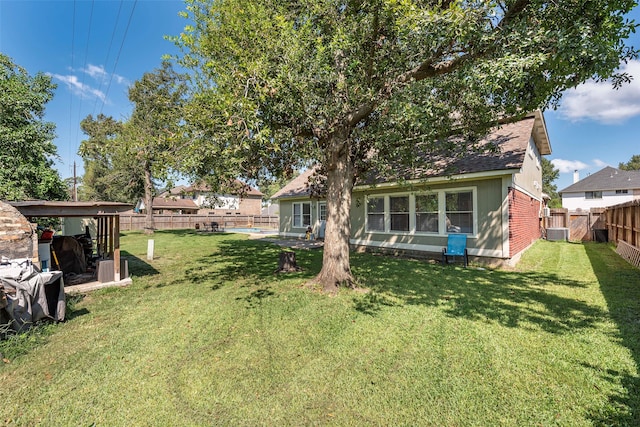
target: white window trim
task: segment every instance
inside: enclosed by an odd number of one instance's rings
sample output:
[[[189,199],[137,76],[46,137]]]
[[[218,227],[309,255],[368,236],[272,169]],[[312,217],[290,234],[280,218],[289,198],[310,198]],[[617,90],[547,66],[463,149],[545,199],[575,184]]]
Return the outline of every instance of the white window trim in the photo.
[[[292,228],[299,229],[307,229],[305,228],[311,225],[313,218],[311,207],[311,202],[293,202],[292,205],[292,212],[291,210],[292,218],[291,222]],[[304,225],[304,205],[309,205],[309,224]],[[296,226],[296,221],[295,206],[300,204],[300,216],[301,224]]]
[[[458,188],[448,189],[442,190],[440,197],[442,197],[441,204],[439,200],[439,210],[442,211],[440,218],[444,220],[440,225],[441,229],[444,231],[441,233],[447,235],[451,233],[446,232],[446,193],[451,193],[472,192],[472,201],[473,209],[472,216],[473,228],[471,233],[462,233],[471,236],[476,236],[478,228],[478,217],[477,194],[477,187],[462,187]]]
[[[318,202],[318,221],[326,220],[326,202]],[[321,211],[322,213],[322,207],[324,207],[325,214],[325,218],[323,220],[322,216]]]
[[[403,192],[365,195],[365,232],[369,234],[404,235],[429,236],[446,236],[449,234],[446,230],[446,193],[472,192],[473,214],[473,228],[472,233],[465,233],[468,237],[473,238],[477,237],[478,229],[478,210],[477,187],[473,186],[463,187],[448,188],[417,192]],[[415,195],[438,194],[438,232],[416,231],[416,208]],[[403,196],[409,196],[409,231],[391,231],[390,197],[400,197]],[[368,204],[369,198],[384,198],[384,231],[374,230],[369,230],[368,217]]]
[[[411,219],[413,220],[413,228],[416,235],[429,235],[436,236],[444,233],[441,227],[442,221],[442,209],[441,207],[444,199],[443,199],[438,191],[425,191],[423,192],[417,192],[412,199],[413,202]],[[415,221],[417,212],[416,209],[415,196],[423,196],[425,195],[436,195],[438,200],[438,210],[435,212],[438,216],[438,231],[418,231],[417,226]]]
[[[385,203],[385,216],[389,215],[388,216],[388,221],[389,225],[385,229],[394,234],[410,234],[415,228],[415,224],[416,223],[412,224],[412,201],[414,201],[413,195],[409,193],[403,193],[399,194],[388,194]],[[391,204],[390,200],[392,197],[397,198],[403,197],[407,197],[409,205],[409,211],[405,213],[408,215],[409,222],[408,226],[408,230],[391,230],[391,217],[392,213],[390,209],[391,208]],[[403,212],[393,212],[396,214],[406,214]],[[415,202],[413,205],[413,211],[415,211]]]
[[[383,199],[384,207],[383,213],[384,217],[384,227],[387,231],[390,227],[390,219],[387,214],[389,209],[389,203],[387,195],[372,195],[365,197],[365,232],[370,233],[385,233],[385,231],[375,230],[369,230],[369,223],[368,219],[369,219],[368,207],[369,199],[374,199],[381,198]],[[379,211],[374,213],[379,214]]]

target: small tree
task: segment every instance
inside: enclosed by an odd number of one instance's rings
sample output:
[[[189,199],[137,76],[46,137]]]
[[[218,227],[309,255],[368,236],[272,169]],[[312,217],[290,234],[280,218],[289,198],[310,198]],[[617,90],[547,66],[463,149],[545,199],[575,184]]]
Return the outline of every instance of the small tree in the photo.
[[[45,105],[53,98],[53,92],[56,86],[51,82],[51,78],[41,73],[30,76],[25,69],[17,65],[7,56],[0,52],[0,199],[7,200],[41,199],[46,200],[66,200],[68,196],[66,186],[53,166],[53,160],[57,155],[57,149],[53,143],[55,126],[52,122],[44,122]]]
[[[573,87],[592,77],[613,78],[617,85],[629,77],[613,74],[620,62],[636,55],[621,42],[635,27],[622,16],[634,6],[634,1],[583,1],[561,2],[526,0],[476,1],[364,1],[188,0],[185,15],[195,22],[174,40],[183,49],[182,64],[192,69],[197,88],[187,116],[194,129],[189,150],[193,171],[207,174],[256,177],[264,173],[283,174],[307,162],[317,162],[326,178],[327,217],[322,270],[314,280],[333,292],[339,284],[354,284],[349,261],[350,213],[353,186],[372,167],[381,173],[398,171],[392,164],[425,165],[453,144],[433,144],[453,134],[460,135],[458,151],[466,151],[500,119],[515,120],[528,111],[556,104],[565,88]]]

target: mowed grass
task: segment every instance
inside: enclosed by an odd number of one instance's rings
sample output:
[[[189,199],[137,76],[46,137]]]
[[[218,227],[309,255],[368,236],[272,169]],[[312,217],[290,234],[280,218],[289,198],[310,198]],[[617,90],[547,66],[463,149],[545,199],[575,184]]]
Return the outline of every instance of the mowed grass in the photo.
[[[134,232],[121,237],[134,279],[131,287],[93,292],[75,300],[67,323],[52,326],[27,349],[16,352],[0,369],[0,424],[34,426],[185,426],[328,425],[537,426],[640,425],[640,273],[618,257],[609,245],[537,242],[513,271],[467,268],[368,254],[352,254],[353,270],[368,293],[345,290],[332,297],[302,286],[320,270],[321,251],[297,251],[297,260],[304,272],[275,275],[280,247],[233,234],[199,234],[185,231],[155,233],[156,260],[146,262],[147,237]],[[12,349],[5,345],[5,358]]]

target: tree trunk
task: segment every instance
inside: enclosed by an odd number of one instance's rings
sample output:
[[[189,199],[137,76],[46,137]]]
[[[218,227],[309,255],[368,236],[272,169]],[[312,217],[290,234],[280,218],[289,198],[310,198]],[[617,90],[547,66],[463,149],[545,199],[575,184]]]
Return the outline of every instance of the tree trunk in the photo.
[[[275,273],[290,272],[295,272],[303,270],[297,265],[295,252],[281,251],[279,257],[279,266]]]
[[[145,198],[146,214],[144,226],[144,230],[145,234],[154,234],[155,226],[153,214],[153,184],[151,175],[150,166],[148,163],[145,163],[144,168],[144,184]]]
[[[327,193],[326,198],[327,212],[322,269],[314,281],[322,286],[326,292],[336,292],[339,286],[353,287],[354,280],[350,267],[349,243],[351,226],[350,217],[354,172],[350,158],[347,131],[334,134],[329,144],[329,151],[326,164],[327,180]]]

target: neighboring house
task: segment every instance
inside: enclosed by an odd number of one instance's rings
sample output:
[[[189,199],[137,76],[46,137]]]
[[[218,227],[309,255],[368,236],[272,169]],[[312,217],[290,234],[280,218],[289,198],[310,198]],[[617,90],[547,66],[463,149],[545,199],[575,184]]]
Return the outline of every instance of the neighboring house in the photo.
[[[559,192],[562,198],[562,206],[570,211],[583,210],[587,211],[593,208],[598,208],[612,206],[634,200],[640,199],[640,171],[627,171],[607,166],[601,170],[588,176],[581,180],[576,179],[577,171],[574,177],[574,183]]]
[[[250,215],[261,215],[262,197],[262,193],[258,190],[245,184],[237,179],[234,184],[238,192],[234,194],[228,193],[221,194],[212,192],[206,184],[197,184],[189,186],[178,186],[160,195],[161,197],[178,201],[191,202],[198,214],[227,214]],[[156,206],[154,201],[154,210]]]
[[[178,199],[170,197],[153,197],[153,214],[196,214],[199,208],[192,200],[184,199]],[[145,213],[146,211],[144,200],[138,202],[135,210],[136,212]]]
[[[465,157],[456,159],[440,159],[433,168],[412,171],[401,183],[393,180],[381,180],[373,184],[356,184],[353,193],[351,216],[351,245],[409,252],[441,252],[450,233],[465,233],[470,255],[511,260],[515,258],[541,236],[540,223],[543,205],[541,155],[550,155],[551,149],[543,115],[538,111],[517,122],[494,129],[482,142],[496,145],[498,150],[490,153],[469,154]],[[274,195],[280,205],[280,232],[282,236],[303,237],[307,227],[311,226],[318,237],[323,237],[326,214],[326,201],[311,197],[307,183],[313,170],[308,170]]]

